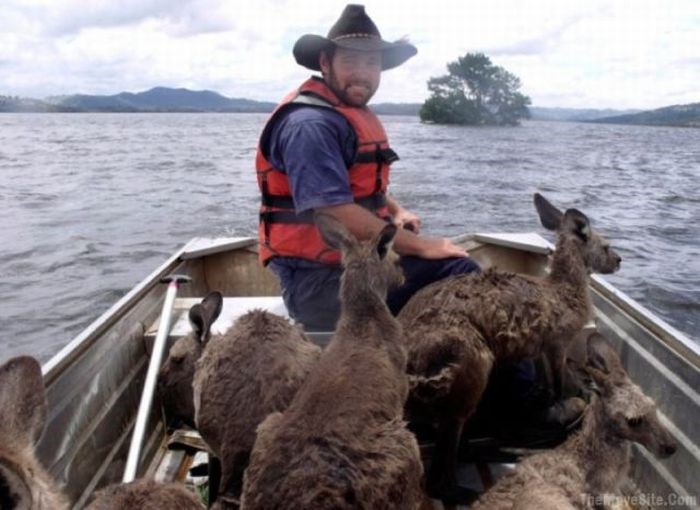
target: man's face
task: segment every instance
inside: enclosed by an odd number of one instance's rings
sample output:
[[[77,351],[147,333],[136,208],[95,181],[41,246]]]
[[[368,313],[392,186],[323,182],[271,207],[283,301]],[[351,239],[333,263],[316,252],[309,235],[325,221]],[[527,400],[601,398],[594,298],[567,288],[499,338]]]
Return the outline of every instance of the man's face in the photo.
[[[361,107],[365,106],[376,91],[380,83],[381,65],[381,51],[361,51],[351,50],[338,47],[331,62],[323,52],[320,58],[320,66],[327,84],[342,101],[350,106]]]

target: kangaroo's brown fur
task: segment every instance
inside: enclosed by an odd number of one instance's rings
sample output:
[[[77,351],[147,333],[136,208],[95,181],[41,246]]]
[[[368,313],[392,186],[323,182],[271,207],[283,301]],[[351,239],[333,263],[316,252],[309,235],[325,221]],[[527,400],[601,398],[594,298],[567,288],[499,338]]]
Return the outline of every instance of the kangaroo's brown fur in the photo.
[[[34,358],[24,356],[11,359],[0,367],[0,507],[4,510],[24,509],[31,510],[60,510],[69,508],[68,500],[61,492],[54,481],[37,460],[35,453],[35,445],[42,435],[45,425],[47,410],[46,394],[40,365]]]
[[[610,249],[608,243],[592,230],[586,216],[574,208],[562,213],[536,193],[535,202],[543,226],[557,231],[558,238],[549,276],[541,278],[490,270],[478,275],[462,275],[437,282],[419,291],[399,314],[399,319],[406,332],[408,348],[408,370],[412,398],[436,406],[440,424],[434,460],[428,476],[428,486],[432,493],[439,494],[456,490],[455,470],[457,442],[464,422],[473,414],[486,387],[490,373],[497,363],[510,362],[545,354],[552,369],[555,393],[559,397],[563,382],[564,362],[568,344],[589,320],[591,308],[588,286],[590,272],[611,273],[619,267],[620,257]]]
[[[191,427],[195,427],[192,383],[195,371],[195,364],[202,354],[205,346],[211,336],[210,331],[211,327],[221,313],[223,298],[220,292],[215,291],[208,294],[202,301],[191,308],[189,314],[192,331],[187,335],[177,340],[170,349],[168,357],[163,364],[158,375],[158,392],[164,407],[167,419],[171,422],[183,422]]]
[[[661,459],[675,453],[676,445],[671,436],[658,419],[654,402],[641,391],[628,377],[617,355],[600,335],[594,334],[588,339],[589,366],[584,369],[600,394],[594,395],[585,415],[582,428],[556,449],[530,457],[522,461],[513,472],[505,476],[474,505],[474,509],[504,510],[513,508],[533,510],[544,508],[567,508],[588,509],[605,496],[619,496],[621,485],[628,475],[630,464],[630,443],[637,442]]]
[[[180,484],[174,483],[164,484],[149,480],[137,480],[127,484],[117,484],[109,486],[97,492],[93,501],[86,510],[122,510],[126,509],[149,510],[200,510],[205,508],[197,497]]]
[[[287,319],[262,310],[254,310],[240,317],[224,335],[213,337],[196,365],[194,383],[195,420],[201,435],[219,459],[222,467],[219,505],[225,505],[227,500],[237,500],[240,496],[243,476],[254,441],[256,428],[269,413],[285,410],[320,355],[321,349],[309,341],[300,328],[291,324]]]
[[[345,508],[414,509],[420,501],[421,462],[415,437],[405,429],[402,412],[408,389],[405,373],[406,360],[401,329],[384,302],[389,288],[400,283],[403,278],[394,253],[388,250],[397,228],[389,224],[373,241],[359,244],[338,221],[326,216],[318,216],[317,222],[327,244],[342,250],[344,271],[341,281],[341,316],[333,339],[286,411],[270,415],[260,427],[245,479],[242,503],[244,509],[341,509]]]

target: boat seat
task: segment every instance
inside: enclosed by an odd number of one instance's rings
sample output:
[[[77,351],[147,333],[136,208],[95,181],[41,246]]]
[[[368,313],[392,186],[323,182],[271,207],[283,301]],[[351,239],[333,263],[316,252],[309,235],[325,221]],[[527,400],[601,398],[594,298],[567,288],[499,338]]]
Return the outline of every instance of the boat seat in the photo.
[[[237,318],[254,309],[262,309],[284,317],[290,317],[281,296],[266,296],[264,297],[224,297],[221,314],[211,327],[212,334],[221,334],[227,331]],[[189,334],[192,330],[188,316],[190,308],[200,302],[204,298],[177,298],[174,304],[171,330],[169,335],[170,339],[178,338]],[[160,322],[160,315],[151,326],[147,329],[146,338],[155,340]]]

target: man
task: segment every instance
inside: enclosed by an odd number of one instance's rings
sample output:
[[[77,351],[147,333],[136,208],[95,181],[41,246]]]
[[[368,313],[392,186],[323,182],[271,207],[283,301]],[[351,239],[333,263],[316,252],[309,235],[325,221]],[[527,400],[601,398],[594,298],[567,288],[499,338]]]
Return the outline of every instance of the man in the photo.
[[[298,64],[322,73],[322,78],[314,76],[285,98],[272,115],[261,136],[256,165],[262,200],[259,232],[262,262],[270,267],[280,278],[284,300],[290,315],[309,331],[332,331],[340,312],[338,294],[340,273],[339,254],[325,246],[313,222],[313,211],[319,211],[335,217],[360,239],[370,239],[390,220],[402,228],[396,238],[394,248],[401,256],[407,283],[389,295],[388,304],[396,314],[413,294],[427,284],[450,275],[472,272],[479,269],[463,248],[447,239],[419,236],[420,219],[387,194],[390,164],[398,158],[390,147],[381,123],[366,105],[379,86],[381,72],[400,65],[418,51],[406,41],[386,42],[361,5],[348,5],[327,36],[304,35],[295,44],[293,52]]]

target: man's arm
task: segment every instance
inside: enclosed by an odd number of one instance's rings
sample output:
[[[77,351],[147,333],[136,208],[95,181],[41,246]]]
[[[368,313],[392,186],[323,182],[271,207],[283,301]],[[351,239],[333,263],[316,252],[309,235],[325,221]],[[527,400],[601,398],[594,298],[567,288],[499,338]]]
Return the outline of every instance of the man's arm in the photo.
[[[448,238],[435,238],[419,236],[405,229],[400,229],[394,241],[394,250],[401,255],[413,255],[428,259],[435,259],[455,257],[465,257],[469,255],[465,249],[453,243]],[[340,221],[359,239],[365,240],[370,239],[379,233],[386,223],[366,209],[354,203],[350,203],[319,208],[315,209],[319,212],[331,215]]]
[[[339,114],[315,108],[301,108],[288,114],[289,121],[277,128],[280,132],[278,142],[272,143],[271,160],[272,164],[283,163],[289,178],[297,212],[308,210],[322,211],[337,218],[360,239],[371,239],[385,226],[385,222],[367,210],[355,204],[351,193],[346,163],[343,158],[345,144],[349,152],[354,152],[354,138],[346,140],[347,136],[352,135],[351,128]],[[406,230],[401,229],[395,239],[394,247],[399,254],[414,255],[426,258],[462,257],[467,255],[464,249],[453,244],[449,239],[420,237]],[[399,204],[390,198],[388,202],[389,209]],[[276,136],[273,130],[272,140]]]

